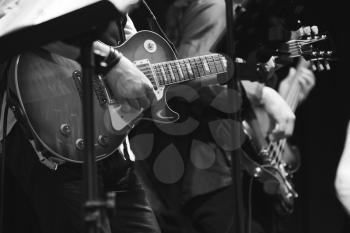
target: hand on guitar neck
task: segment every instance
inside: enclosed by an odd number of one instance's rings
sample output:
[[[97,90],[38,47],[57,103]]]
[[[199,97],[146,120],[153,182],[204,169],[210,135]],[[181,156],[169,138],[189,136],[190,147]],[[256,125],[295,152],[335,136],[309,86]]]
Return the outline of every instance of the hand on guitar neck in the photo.
[[[318,26],[313,25],[315,26],[303,26],[299,28],[299,29],[295,31],[291,31],[291,38],[289,39],[294,40],[299,39],[305,36],[308,37],[313,36],[311,35],[317,36],[319,32],[318,27]]]
[[[294,126],[295,117],[294,112],[298,104],[305,99],[315,85],[315,77],[313,72],[309,69],[310,63],[301,57],[298,64],[296,68],[290,68],[289,74],[287,76],[281,83],[279,87],[279,96],[275,91],[270,88],[265,87],[262,98],[262,102],[264,106],[265,110],[272,118],[275,123],[275,127],[271,128],[270,139],[274,141],[281,139],[281,138],[291,136],[293,132]]]
[[[279,92],[281,96],[285,99],[294,111],[297,105],[305,99],[308,95],[315,85],[315,77],[314,73],[310,69],[310,62],[306,61],[305,59],[301,57],[296,68],[291,67],[287,76],[281,83],[279,87]]]
[[[273,89],[265,86],[263,90],[261,102],[265,110],[273,120],[275,126],[269,134],[270,141],[276,141],[281,139],[292,135],[294,127],[295,117],[294,113],[282,97]]]

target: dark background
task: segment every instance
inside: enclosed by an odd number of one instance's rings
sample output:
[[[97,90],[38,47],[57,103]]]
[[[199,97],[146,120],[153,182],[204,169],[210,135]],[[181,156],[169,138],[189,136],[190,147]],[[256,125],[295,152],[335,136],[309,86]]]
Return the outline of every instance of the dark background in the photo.
[[[306,25],[317,25],[321,32],[328,32],[332,43],[332,48],[336,53],[338,60],[332,63],[332,70],[316,74],[317,83],[306,101],[298,108],[296,113],[297,119],[295,133],[293,140],[298,146],[302,155],[302,168],[296,173],[295,180],[296,188],[299,194],[294,213],[287,218],[288,233],[341,233],[350,232],[350,218],[345,213],[335,195],[334,182],[337,165],[343,149],[347,124],[350,118],[350,78],[347,70],[349,49],[347,43],[349,32],[347,24],[349,20],[349,12],[346,12],[345,1],[337,0],[330,1],[310,0],[299,0],[294,2],[304,7],[298,18]],[[161,25],[165,24],[165,13],[170,0],[147,0]],[[142,17],[143,13],[140,9],[133,13],[135,23],[138,31],[148,25]]]
[[[335,172],[343,147],[347,123],[350,118],[350,91],[347,56],[350,52],[347,43],[349,33],[347,22],[349,22],[349,14],[344,0],[323,1],[319,0],[299,0],[295,2],[305,5],[304,10],[300,17],[305,25],[318,25],[321,31],[328,31],[334,42],[334,47],[339,61],[332,63],[332,70],[317,74],[317,84],[307,100],[297,110],[297,120],[295,132],[293,139],[299,147],[302,155],[302,168],[296,173],[295,180],[296,188],[300,196],[297,201],[295,212],[287,218],[288,233],[350,233],[350,219],[342,208],[335,195],[334,184]],[[7,202],[11,209],[23,209],[21,213],[11,213],[7,215],[8,220],[11,225],[12,232],[21,231],[24,227],[28,230],[30,225],[36,233],[36,225],[34,216],[25,211],[28,201],[23,197],[14,197]],[[157,17],[161,25],[164,25],[165,13],[170,0],[148,0],[149,4]],[[148,26],[143,18],[144,14],[140,9],[132,14],[138,30]]]

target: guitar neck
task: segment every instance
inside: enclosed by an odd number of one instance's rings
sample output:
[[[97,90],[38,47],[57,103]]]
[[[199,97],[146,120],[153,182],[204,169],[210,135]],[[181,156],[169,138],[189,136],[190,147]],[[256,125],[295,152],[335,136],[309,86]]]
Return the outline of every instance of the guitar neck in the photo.
[[[159,86],[166,86],[193,80],[199,78],[215,75],[227,72],[227,61],[225,57],[219,54],[210,54],[208,55],[200,56],[159,63],[153,64],[151,65],[153,69],[155,78]]]
[[[294,77],[294,79],[285,97],[284,97],[286,102],[290,107],[294,113],[299,103],[300,88],[299,84],[297,80],[297,77]]]

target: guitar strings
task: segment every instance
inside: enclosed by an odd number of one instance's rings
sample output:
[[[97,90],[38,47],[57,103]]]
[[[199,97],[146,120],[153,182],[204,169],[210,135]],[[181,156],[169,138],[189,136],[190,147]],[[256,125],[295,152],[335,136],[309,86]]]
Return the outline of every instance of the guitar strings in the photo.
[[[270,159],[272,163],[278,166],[282,165],[283,158],[282,158],[286,143],[286,139],[282,139],[277,142],[271,142],[268,148],[269,154],[271,155],[272,153],[272,157]],[[291,86],[292,86],[290,90],[285,98],[287,103],[288,103],[292,110],[295,111],[297,105],[300,88],[301,87],[297,84],[298,80],[295,78],[292,83]]]
[[[298,83],[298,79],[296,78],[293,80],[292,87],[289,92],[288,92],[286,97],[286,101],[294,112],[296,108],[298,102],[298,98],[300,93],[300,87]],[[284,139],[279,141],[278,146],[276,149],[277,150],[276,154],[277,152],[278,165],[281,165],[282,158],[286,143],[286,139]]]

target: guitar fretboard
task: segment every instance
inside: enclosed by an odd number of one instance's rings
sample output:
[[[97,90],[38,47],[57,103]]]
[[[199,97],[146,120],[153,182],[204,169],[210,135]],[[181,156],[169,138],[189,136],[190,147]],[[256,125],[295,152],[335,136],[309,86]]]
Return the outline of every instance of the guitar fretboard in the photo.
[[[211,54],[209,55],[201,56],[165,62],[160,63],[152,64],[153,69],[159,86],[164,86],[172,84],[177,83],[193,80],[199,78],[216,74],[225,73],[227,70],[227,61],[225,57],[219,54]]]

